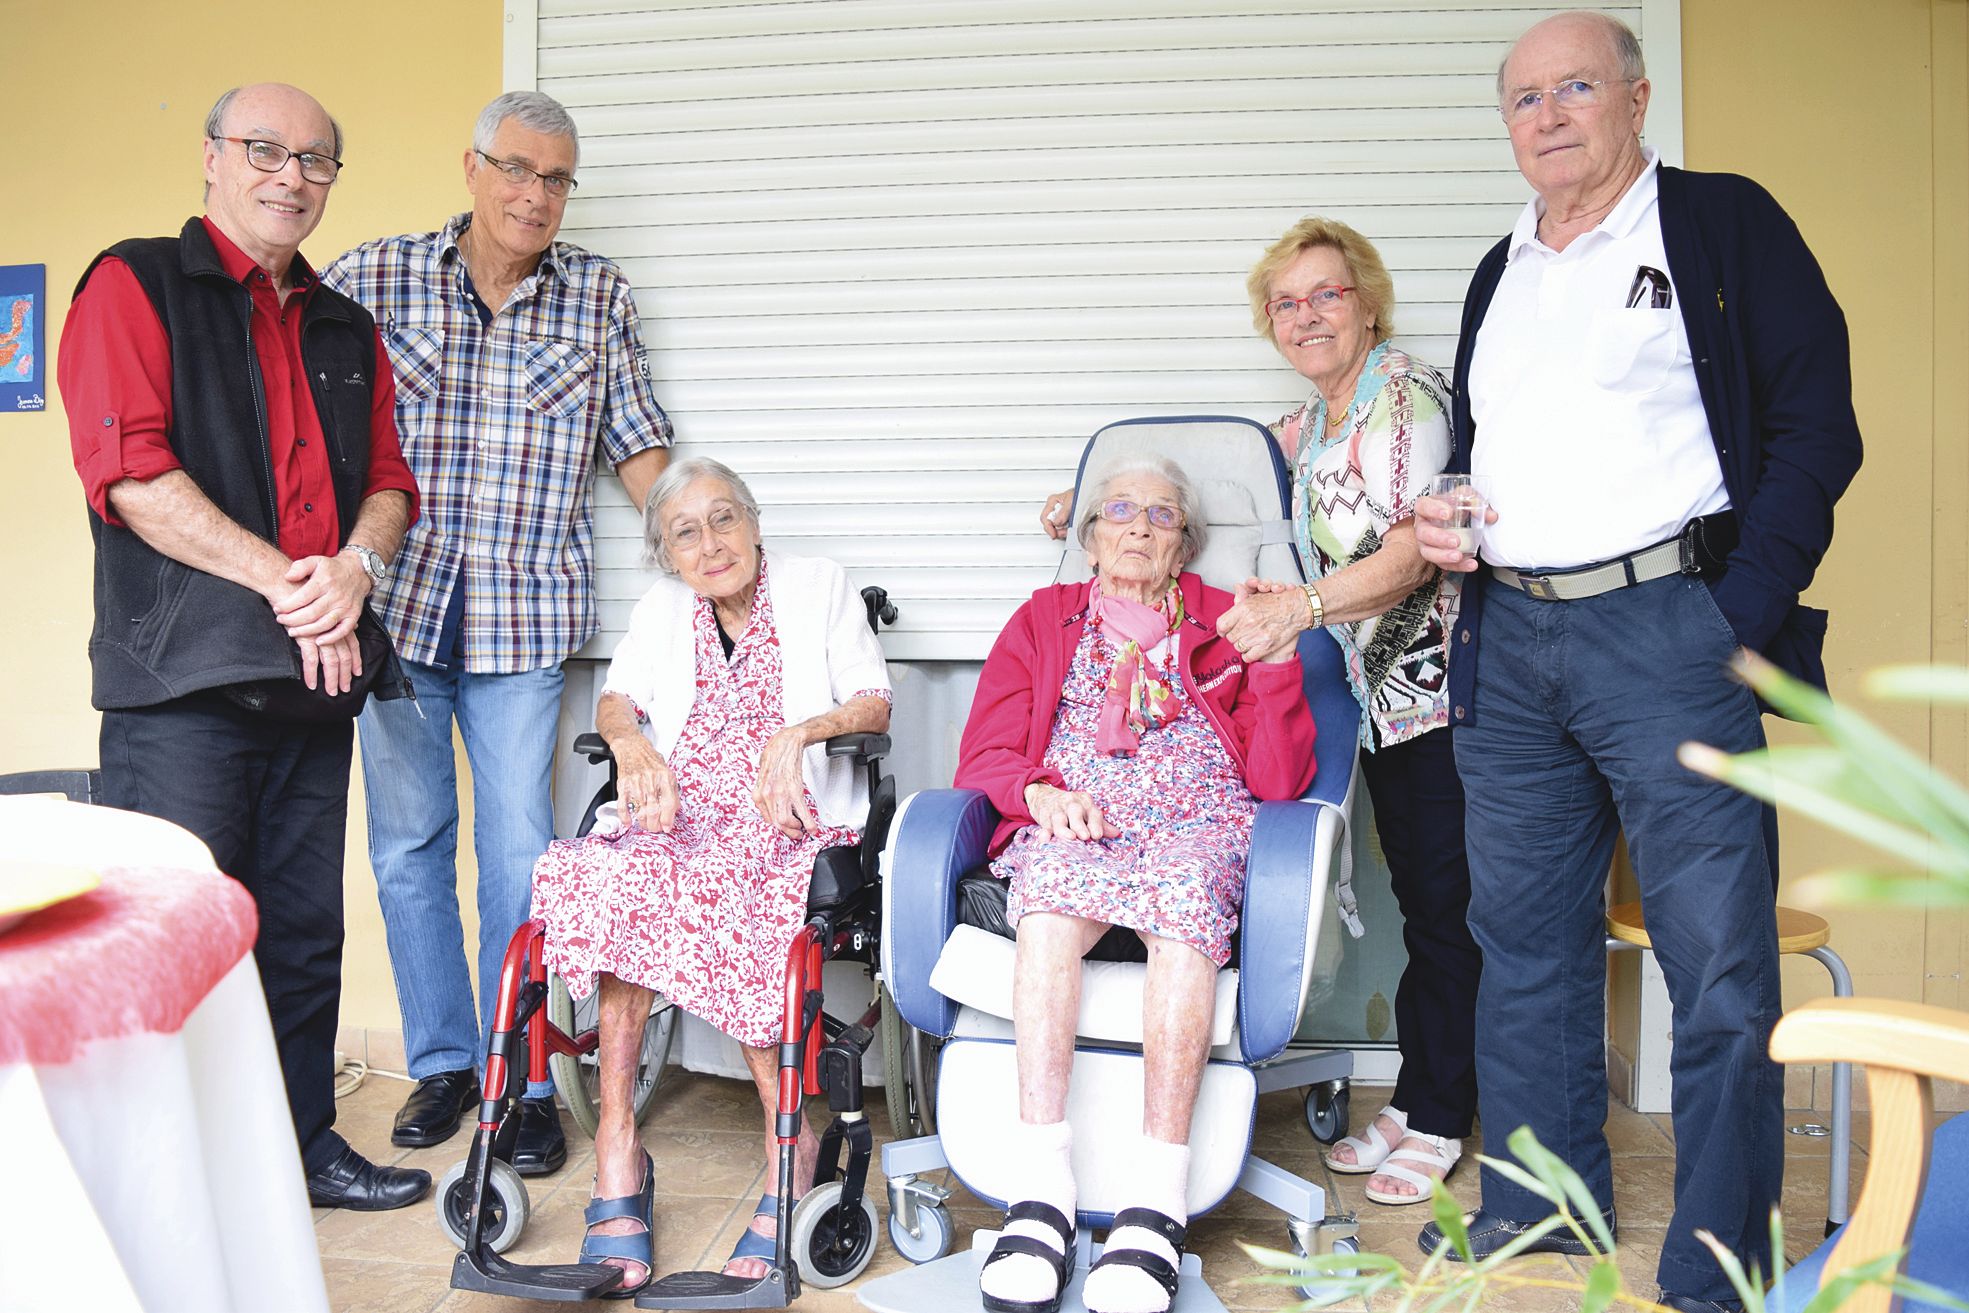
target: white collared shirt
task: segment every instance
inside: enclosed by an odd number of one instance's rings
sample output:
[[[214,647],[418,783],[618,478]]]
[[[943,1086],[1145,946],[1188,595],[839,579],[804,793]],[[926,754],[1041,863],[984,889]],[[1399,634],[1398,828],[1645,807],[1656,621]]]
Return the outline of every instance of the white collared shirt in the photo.
[[[1473,451],[1473,473],[1483,481],[1500,518],[1482,533],[1483,560],[1517,568],[1563,569],[1619,557],[1673,537],[1689,519],[1730,506],[1699,391],[1680,305],[1684,289],[1670,285],[1674,299],[1668,308],[1626,307],[1640,267],[1669,276],[1658,212],[1658,157],[1650,147],[1644,171],[1599,225],[1556,252],[1537,238],[1543,200],[1529,201],[1511,235],[1508,261],[1477,337],[1468,380],[1473,419],[1480,437]]]

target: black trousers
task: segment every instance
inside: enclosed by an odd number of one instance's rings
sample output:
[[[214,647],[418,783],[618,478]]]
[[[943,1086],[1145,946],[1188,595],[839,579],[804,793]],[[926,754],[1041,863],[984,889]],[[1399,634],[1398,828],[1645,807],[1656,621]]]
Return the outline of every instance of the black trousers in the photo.
[[[212,690],[151,707],[103,712],[100,746],[105,803],[178,823],[207,843],[220,869],[242,884],[255,899],[260,922],[255,952],[304,1167],[311,1174],[332,1160],[347,1144],[334,1130],[333,1053],[338,1018],[344,926],[342,873],[354,722],[302,726],[251,714]]]
[[[1392,1104],[1407,1113],[1412,1131],[1457,1138],[1470,1133],[1476,1112],[1475,1013],[1482,957],[1469,928],[1470,878],[1464,839],[1464,793],[1456,767],[1450,731],[1441,729],[1360,755],[1362,773],[1373,804],[1376,826],[1404,923],[1403,936],[1408,960],[1396,992],[1395,1013],[1402,1066]]]

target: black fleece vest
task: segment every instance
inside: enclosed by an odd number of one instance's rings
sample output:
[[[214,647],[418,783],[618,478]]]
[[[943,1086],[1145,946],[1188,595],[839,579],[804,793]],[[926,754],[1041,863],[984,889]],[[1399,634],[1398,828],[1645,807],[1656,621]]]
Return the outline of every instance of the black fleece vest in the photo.
[[[278,529],[265,391],[250,333],[251,293],[226,273],[202,221],[193,217],[177,238],[128,239],[96,257],[77,284],[78,297],[100,260],[114,255],[128,265],[157,312],[171,347],[172,414],[167,440],[186,473],[220,510],[249,531],[277,545]],[[99,710],[153,705],[206,688],[300,674],[298,651],[258,593],[165,557],[128,529],[108,523],[90,511],[95,549],[95,624],[89,646],[93,669],[92,701]],[[342,543],[355,524],[368,471],[376,344],[373,320],[355,301],[318,286],[302,307],[302,359],[327,446]],[[71,416],[71,423],[109,422],[109,417]]]

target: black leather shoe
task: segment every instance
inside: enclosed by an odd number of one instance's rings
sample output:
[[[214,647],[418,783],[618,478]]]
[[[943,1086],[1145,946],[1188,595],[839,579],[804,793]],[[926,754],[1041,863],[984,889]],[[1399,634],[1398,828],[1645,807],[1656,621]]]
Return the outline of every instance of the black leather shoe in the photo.
[[[1657,1301],[1662,1307],[1682,1313],[1744,1313],[1745,1305],[1742,1301],[1734,1299],[1711,1300],[1674,1294],[1662,1289]]]
[[[424,1170],[380,1166],[369,1161],[352,1147],[346,1147],[339,1155],[306,1179],[311,1206],[322,1208],[341,1208],[360,1211],[385,1211],[410,1205],[424,1197],[431,1187],[432,1176]]]
[[[419,1080],[396,1116],[391,1139],[393,1144],[403,1147],[427,1147],[444,1142],[456,1132],[461,1116],[479,1101],[477,1076],[473,1070],[462,1070],[436,1074]]]
[[[1531,1229],[1536,1224],[1507,1219],[1482,1208],[1465,1218],[1473,1257],[1479,1261],[1486,1259]],[[1545,1235],[1519,1252],[1587,1255],[1589,1250],[1570,1229],[1562,1227]],[[1432,1254],[1447,1244],[1447,1238],[1436,1223],[1432,1222],[1424,1226],[1418,1237],[1418,1242],[1424,1254]],[[1609,1229],[1617,1237],[1617,1226],[1612,1209],[1605,1214]],[[1463,1261],[1453,1245],[1448,1245],[1446,1257],[1453,1262]]]
[[[567,1155],[566,1143],[553,1098],[522,1098],[519,1109],[520,1122],[512,1158],[513,1167],[523,1176],[545,1175],[558,1170],[565,1162]]]

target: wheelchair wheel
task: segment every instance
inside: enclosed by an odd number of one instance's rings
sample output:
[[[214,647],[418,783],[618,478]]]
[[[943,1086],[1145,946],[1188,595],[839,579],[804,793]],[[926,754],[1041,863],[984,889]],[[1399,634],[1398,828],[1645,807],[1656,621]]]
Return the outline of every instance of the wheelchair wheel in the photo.
[[[941,1205],[918,1205],[915,1211],[918,1226],[916,1235],[903,1227],[898,1216],[892,1212],[889,1218],[888,1231],[890,1242],[899,1254],[913,1264],[921,1265],[945,1256],[950,1250],[954,1237],[954,1222],[948,1209]]]
[[[483,1233],[493,1253],[503,1253],[517,1242],[529,1219],[530,1207],[526,1186],[516,1170],[507,1162],[495,1158],[488,1176]],[[470,1159],[459,1160],[443,1175],[434,1194],[434,1202],[441,1227],[453,1245],[462,1250],[466,1243],[466,1230],[472,1201],[467,1176]]]
[[[903,1020],[884,984],[881,988],[882,1012],[880,1026],[884,1071],[884,1094],[895,1139],[915,1138],[935,1133],[934,1107],[936,1070],[934,1042]]]
[[[675,1005],[658,995],[645,1028],[633,1089],[634,1120],[640,1125],[647,1116],[664,1075],[678,1015]],[[548,1059],[554,1081],[574,1121],[592,1138],[599,1121],[599,1065],[595,1054],[581,1056],[554,1054]],[[547,1018],[570,1037],[593,1029],[597,1026],[599,990],[576,1004],[559,975],[550,976]]]
[[[1304,1104],[1305,1117],[1311,1134],[1321,1144],[1334,1144],[1345,1135],[1349,1124],[1350,1088],[1348,1080],[1340,1079],[1317,1084],[1308,1088]]]
[[[872,1260],[878,1228],[875,1204],[865,1192],[858,1208],[843,1216],[838,1206],[843,1187],[838,1180],[816,1186],[795,1206],[789,1237],[789,1252],[797,1264],[802,1284],[824,1289],[843,1285],[859,1276]]]

